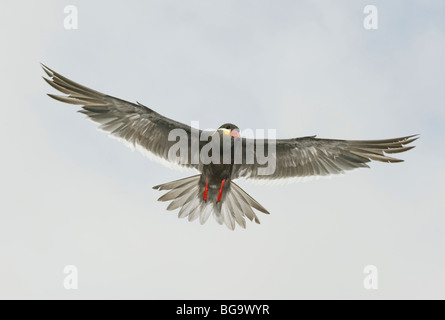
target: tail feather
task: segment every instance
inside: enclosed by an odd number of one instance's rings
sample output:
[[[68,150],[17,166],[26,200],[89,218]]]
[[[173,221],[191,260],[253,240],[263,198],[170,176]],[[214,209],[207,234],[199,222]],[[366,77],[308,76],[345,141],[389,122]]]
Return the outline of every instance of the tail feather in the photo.
[[[188,220],[189,222],[194,221],[200,217],[200,211],[198,208],[200,204],[199,198],[196,196],[189,204],[187,209],[188,213]]]
[[[189,192],[189,184],[186,184],[186,185],[179,187],[175,189],[171,190],[159,198],[158,201],[170,201],[180,197]]]
[[[179,195],[178,198],[174,199],[169,205],[167,208],[168,211],[171,211],[182,207],[192,200],[193,197],[195,197],[194,192],[192,192],[196,190],[190,189],[184,194]]]
[[[163,190],[170,190],[175,189],[188,183],[197,182],[199,179],[200,175],[196,175],[194,176],[193,176],[177,180],[173,181],[160,185],[154,186],[153,189],[162,191]]]
[[[236,208],[240,211],[243,212],[250,221],[254,221],[259,224],[260,223],[259,220],[254,212],[250,206],[245,203],[247,202],[242,201],[242,199],[243,198],[239,199],[241,196],[238,194],[236,188],[234,191],[233,197]]]
[[[180,210],[178,214],[179,219],[180,218],[184,218],[187,217],[192,213],[195,208],[195,207],[191,205],[197,203],[198,190],[197,189],[192,191],[190,195],[186,198],[185,203]]]
[[[246,224],[245,217],[259,224],[260,222],[253,209],[260,211],[267,214],[270,213],[266,209],[249,195],[245,191],[232,181],[230,183],[230,187],[226,192],[225,197],[219,202],[210,200],[204,200],[200,195],[200,174],[190,177],[170,182],[153,187],[158,190],[169,190],[157,200],[162,201],[171,201],[166,210],[174,210],[180,208],[178,215],[179,218],[188,218],[189,221],[199,220],[202,225],[207,221],[212,213],[216,221],[220,224],[225,224],[230,230],[234,230],[237,223],[241,228],[246,228]]]
[[[245,229],[246,227],[246,223],[244,218],[242,217],[244,216],[243,211],[237,209],[239,208],[237,207],[234,199],[233,192],[228,194],[226,200],[227,206],[229,210],[232,214],[234,216],[235,220],[241,227]]]
[[[234,230],[235,228],[235,223],[233,215],[230,213],[226,205],[221,207],[221,211],[223,218],[224,223],[230,230]]]
[[[195,209],[195,211],[201,210],[200,218],[200,225],[205,224],[205,223],[211,215],[213,207],[208,205],[205,205],[205,203],[201,203],[199,207],[200,208]]]
[[[238,193],[240,195],[246,200],[249,205],[258,210],[266,214],[269,214],[269,212],[260,204],[248,194],[240,187],[234,183],[231,184]]]
[[[260,222],[258,218],[255,213],[251,207],[248,202],[246,202],[244,198],[241,194],[240,195],[236,189],[235,189],[237,192],[237,199],[241,207],[241,209],[251,221],[254,220],[258,225]]]
[[[221,210],[212,210],[213,214],[213,216],[217,222],[218,224],[222,225],[224,221],[223,217],[221,213]],[[207,206],[211,208],[213,207],[209,206]]]

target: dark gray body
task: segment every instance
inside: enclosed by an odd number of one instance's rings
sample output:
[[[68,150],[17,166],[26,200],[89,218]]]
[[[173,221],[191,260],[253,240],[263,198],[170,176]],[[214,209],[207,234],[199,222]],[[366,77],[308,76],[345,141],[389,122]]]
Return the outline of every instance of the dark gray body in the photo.
[[[49,79],[44,78],[46,82],[64,95],[48,95],[61,102],[82,106],[79,111],[98,124],[99,128],[129,145],[152,155],[166,163],[200,171],[197,175],[166,183],[153,187],[159,190],[170,190],[158,199],[162,201],[171,201],[167,210],[180,209],[178,216],[192,221],[199,218],[201,223],[205,223],[212,212],[219,224],[223,223],[232,231],[235,227],[235,222],[245,229],[245,218],[260,223],[252,208],[265,213],[269,212],[237,185],[233,180],[239,178],[254,180],[268,181],[337,174],[357,168],[366,168],[371,160],[394,163],[403,161],[387,155],[408,151],[414,146],[406,146],[417,139],[417,135],[381,140],[354,140],[320,139],[314,136],[298,138],[271,140],[276,149],[274,156],[276,166],[270,174],[265,175],[258,170],[263,165],[256,156],[256,148],[253,152],[255,156],[253,162],[233,163],[233,152],[231,152],[231,161],[224,163],[223,151],[220,163],[202,163],[191,161],[180,162],[169,158],[169,150],[177,142],[168,138],[172,130],[181,129],[191,139],[192,127],[168,118],[139,103],[133,103],[90,89],[67,78],[42,65]],[[241,139],[241,145],[257,145],[258,139],[239,138],[238,127],[232,124],[224,124],[219,128],[229,130],[229,139]],[[243,147],[242,160],[250,158],[250,151]],[[221,200],[217,202],[222,180],[225,180]],[[207,202],[202,198],[207,180],[208,185]],[[189,140],[188,156],[192,157],[191,140]],[[217,130],[215,134],[224,135],[223,130]],[[233,130],[238,133],[237,137],[232,136]],[[200,144],[199,152],[204,144]]]
[[[201,176],[199,182],[199,193],[202,198],[203,196],[206,184],[208,182],[207,202],[212,202],[217,203],[220,189],[223,181],[224,183],[222,190],[222,196],[220,202],[224,202],[226,196],[230,189],[231,184],[231,180],[234,175],[234,164],[233,166],[234,158],[234,144],[233,137],[225,136],[221,130],[217,130],[212,137],[219,138],[221,142],[225,139],[230,142],[230,147],[228,144],[220,143],[220,152],[219,163],[201,164],[200,166]],[[230,163],[224,163],[224,155],[225,153],[230,156]],[[227,153],[228,150],[223,149],[229,147],[231,152]],[[233,129],[226,125],[229,130]],[[234,125],[229,125],[234,127]]]

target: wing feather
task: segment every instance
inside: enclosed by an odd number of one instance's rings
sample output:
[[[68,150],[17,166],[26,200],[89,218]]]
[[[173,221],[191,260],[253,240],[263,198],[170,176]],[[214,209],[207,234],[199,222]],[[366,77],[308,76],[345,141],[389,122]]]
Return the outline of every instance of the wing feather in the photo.
[[[291,139],[275,140],[275,153],[268,154],[267,139],[265,142],[264,153],[268,155],[270,160],[276,159],[276,168],[274,172],[268,175],[260,175],[257,170],[263,166],[258,163],[255,153],[253,165],[244,163],[236,166],[236,177],[243,177],[252,180],[267,182],[276,180],[291,181],[298,178],[303,178],[332,175],[359,168],[369,167],[367,163],[373,160],[375,161],[393,163],[402,162],[403,160],[387,155],[390,154],[395,154],[411,150],[415,146],[406,146],[419,138],[418,134],[404,137],[381,140],[347,140],[319,139],[314,136]],[[253,143],[244,138],[243,146]],[[255,148],[258,140],[254,141]]]
[[[99,129],[104,131],[124,142],[131,147],[140,150],[149,157],[171,167],[188,168],[198,169],[198,165],[191,163],[190,150],[188,150],[189,159],[169,159],[168,154],[168,150],[177,141],[168,141],[168,135],[172,129],[184,129],[189,140],[191,137],[191,127],[163,116],[143,105],[139,103],[132,103],[91,89],[77,83],[42,65],[43,69],[50,79],[44,78],[48,84],[65,95],[61,95],[47,94],[54,99],[66,103],[83,106],[79,112],[84,114],[91,120],[99,124]],[[190,140],[188,144],[190,149]]]

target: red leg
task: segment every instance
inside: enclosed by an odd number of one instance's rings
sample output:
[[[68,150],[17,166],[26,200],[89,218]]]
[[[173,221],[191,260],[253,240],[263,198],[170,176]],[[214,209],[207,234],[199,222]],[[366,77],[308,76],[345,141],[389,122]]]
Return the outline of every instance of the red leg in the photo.
[[[222,197],[222,192],[224,184],[226,180],[224,179],[223,178],[219,192],[218,199],[217,197],[217,202],[221,202],[220,201]]]
[[[205,189],[203,195],[203,200],[207,201],[208,187],[207,176],[206,178],[206,184]]]

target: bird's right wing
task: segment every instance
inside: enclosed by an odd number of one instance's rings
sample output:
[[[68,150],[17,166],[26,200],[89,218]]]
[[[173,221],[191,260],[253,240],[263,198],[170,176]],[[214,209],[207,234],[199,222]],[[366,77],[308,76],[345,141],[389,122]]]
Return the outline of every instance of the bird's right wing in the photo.
[[[404,152],[415,147],[407,145],[419,138],[415,135],[398,138],[382,140],[347,140],[319,139],[314,136],[291,139],[284,139],[273,141],[275,145],[275,152],[270,147],[269,140],[254,141],[243,138],[244,163],[237,166],[238,177],[261,181],[265,182],[275,180],[289,181],[294,179],[315,176],[324,176],[342,173],[349,170],[366,167],[371,160],[383,162],[399,162],[404,161],[386,155]],[[258,142],[264,143],[264,154],[269,153],[269,162],[274,161],[274,170],[265,174],[259,174],[259,169],[266,167],[257,160]],[[245,146],[250,143],[255,145],[254,150],[255,155],[251,157],[254,161],[250,165],[246,159],[246,153],[249,148]]]
[[[66,95],[58,95],[48,94],[51,97],[62,102],[83,106],[80,112],[86,115],[93,121],[100,124],[99,129],[106,131],[112,136],[124,142],[132,148],[136,148],[151,159],[156,160],[167,166],[175,168],[192,168],[197,169],[198,165],[193,163],[188,159],[182,159],[179,157],[169,157],[168,153],[170,148],[177,142],[169,140],[169,133],[174,129],[178,129],[182,130],[187,134],[188,142],[188,147],[190,149],[191,127],[163,116],[156,112],[138,103],[133,103],[113,97],[91,89],[72,81],[43,65],[42,67],[50,79],[44,78],[47,83]],[[192,153],[188,150],[188,158]]]

